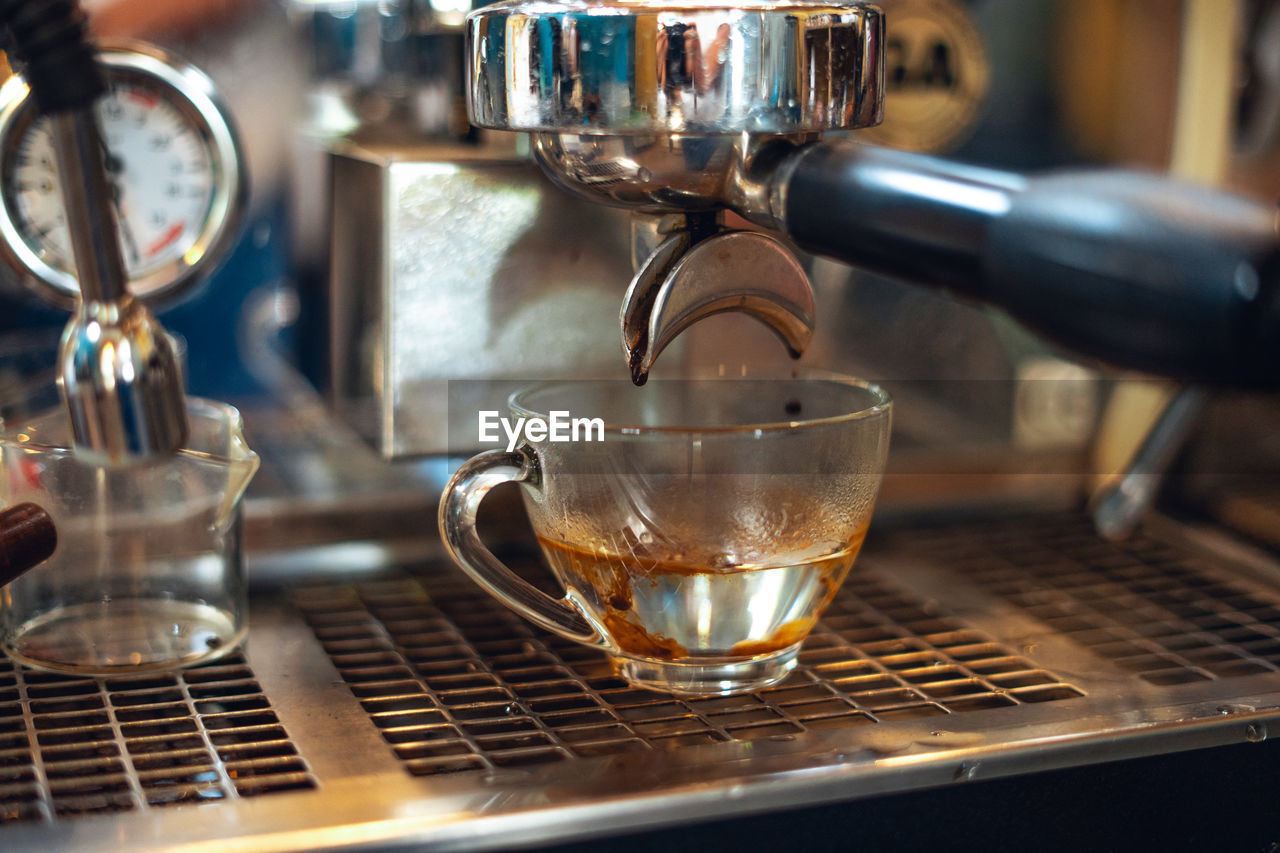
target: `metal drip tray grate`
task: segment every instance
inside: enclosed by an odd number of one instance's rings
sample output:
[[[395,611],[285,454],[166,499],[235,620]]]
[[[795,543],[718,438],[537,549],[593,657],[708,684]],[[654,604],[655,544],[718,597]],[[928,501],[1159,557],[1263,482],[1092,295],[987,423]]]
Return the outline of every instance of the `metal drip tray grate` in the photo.
[[[1077,698],[1084,691],[942,611],[861,572],[851,576],[804,647],[797,670],[781,685],[745,696],[686,700],[631,687],[615,675],[604,655],[530,626],[451,569],[436,565],[414,575],[350,586],[321,586],[298,591],[295,598],[333,662],[384,737],[412,773],[425,774],[533,764],[630,751],[767,738],[788,739],[809,730],[832,729]]]
[[[244,659],[238,656],[176,675],[166,674],[94,679],[34,672],[0,657],[0,822],[49,820],[83,814],[128,811],[223,800],[315,786],[314,778],[288,737]]]
[[[1203,558],[1197,558],[1142,535],[1120,543],[1099,542],[1083,518],[1032,519],[1014,531],[1003,525],[953,527],[913,534],[905,552],[924,558],[946,559],[952,570],[1025,611],[1057,632],[1151,684],[1167,685],[1274,672],[1280,667],[1280,598],[1248,587]]]
[[[684,700],[627,686],[599,652],[551,636],[509,612],[442,559],[371,575],[360,547],[345,549],[352,573],[340,578],[316,566],[282,590],[257,592],[245,656],[181,674],[95,681],[0,668],[0,850],[53,852],[95,849],[147,851],[246,849],[501,849],[905,791],[939,790],[968,781],[1262,739],[1280,726],[1280,566],[1268,557],[1165,523],[1124,544],[1102,543],[1081,516],[1064,514],[884,530],[869,540],[859,562],[801,652],[799,667],[782,685],[740,697]],[[536,584],[555,586],[533,552],[507,559]]]

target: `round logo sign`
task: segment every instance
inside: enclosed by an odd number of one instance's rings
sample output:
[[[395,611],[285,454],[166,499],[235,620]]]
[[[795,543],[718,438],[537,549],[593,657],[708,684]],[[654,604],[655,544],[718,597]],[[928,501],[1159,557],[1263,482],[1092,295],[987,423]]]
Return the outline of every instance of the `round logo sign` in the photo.
[[[975,126],[989,87],[989,70],[982,39],[967,9],[953,0],[880,0],[886,16],[886,91],[884,124],[860,133],[860,138],[895,148],[926,152],[941,152],[955,147],[965,140]]]

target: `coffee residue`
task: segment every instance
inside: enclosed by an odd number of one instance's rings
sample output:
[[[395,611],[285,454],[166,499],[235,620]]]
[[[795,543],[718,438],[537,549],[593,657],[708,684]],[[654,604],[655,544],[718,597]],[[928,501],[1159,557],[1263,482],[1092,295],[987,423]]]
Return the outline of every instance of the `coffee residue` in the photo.
[[[650,632],[633,621],[633,595],[630,574],[620,559],[587,552],[554,540],[539,537],[539,541],[548,554],[554,555],[556,564],[572,575],[576,575],[597,592],[605,610],[602,619],[610,635],[622,650],[630,654],[663,660],[688,657],[688,650],[681,644],[660,634]]]
[[[660,634],[651,633],[611,609],[603,615],[603,621],[611,636],[621,649],[631,654],[661,660],[675,660],[689,657],[688,649],[679,643]]]
[[[856,558],[866,532],[864,524],[847,546],[822,556],[799,558],[794,565],[765,566],[741,562],[729,552],[691,553],[644,544],[622,534],[611,538],[625,542],[625,554],[615,547],[584,546],[538,536],[545,555],[566,587],[580,591],[622,653],[657,660],[678,660],[710,654],[747,658],[776,652],[801,642],[834,596]],[[741,613],[742,601],[732,596],[777,593],[783,586],[767,585],[751,592],[750,574],[779,571],[802,572],[812,591],[801,616],[783,623],[765,637],[755,637],[744,623],[739,643],[720,634],[718,642],[732,643],[728,651],[696,648],[692,654],[686,645],[696,633],[665,617],[675,613],[693,612],[694,603],[681,600],[662,601],[653,596],[708,595],[716,605],[711,612]],[[776,618],[783,618],[785,611],[793,607],[794,599],[778,596],[776,601],[756,598],[753,604],[777,607]],[[694,578],[704,578],[711,586],[685,582]]]
[[[628,362],[633,383],[637,387],[641,387],[646,384],[648,377],[648,373],[642,366],[643,358],[647,340],[647,334],[641,340],[629,354]]]
[[[771,635],[764,640],[739,642],[732,647],[730,654],[734,656],[753,657],[773,653],[789,647],[803,640],[809,633],[816,621],[816,617],[793,620],[783,624]]]

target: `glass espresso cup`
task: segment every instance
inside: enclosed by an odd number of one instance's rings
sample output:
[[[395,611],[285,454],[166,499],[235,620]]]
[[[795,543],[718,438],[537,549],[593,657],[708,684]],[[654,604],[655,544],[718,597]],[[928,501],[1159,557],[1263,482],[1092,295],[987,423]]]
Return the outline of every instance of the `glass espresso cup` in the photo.
[[[891,398],[875,385],[846,378],[818,375],[772,379],[725,379],[655,382],[640,390],[622,382],[552,382],[517,391],[508,399],[508,426],[524,424],[523,441],[509,450],[486,451],[464,463],[445,488],[438,519],[448,553],[476,582],[518,613],[560,636],[607,651],[620,675],[634,685],[684,696],[724,695],[758,689],[782,680],[794,666],[801,644],[846,577],[864,540],[886,460],[891,422]],[[490,488],[509,481],[520,483],[530,521],[548,563],[566,592],[555,600],[512,573],[481,543],[475,524],[477,509]]]

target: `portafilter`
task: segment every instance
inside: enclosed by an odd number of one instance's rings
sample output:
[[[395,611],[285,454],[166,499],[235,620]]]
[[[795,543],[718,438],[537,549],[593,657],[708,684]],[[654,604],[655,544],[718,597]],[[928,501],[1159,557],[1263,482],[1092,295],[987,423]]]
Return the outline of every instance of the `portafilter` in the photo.
[[[884,16],[868,3],[749,0],[669,3],[636,0],[508,0],[471,13],[466,26],[470,119],[480,127],[531,132],[535,157],[553,182],[585,198],[635,211],[632,247],[637,269],[621,313],[623,347],[640,382],[658,354],[683,329],[713,312],[744,311],[766,322],[796,355],[805,349],[813,328],[813,290],[789,245],[1000,306],[1050,339],[1116,365],[1195,381],[1255,385],[1280,383],[1280,240],[1274,206],[1138,172],[1079,168],[1032,177],[858,144],[840,131],[875,125],[883,116]],[[733,211],[765,230],[729,230],[723,223],[723,211]]]

